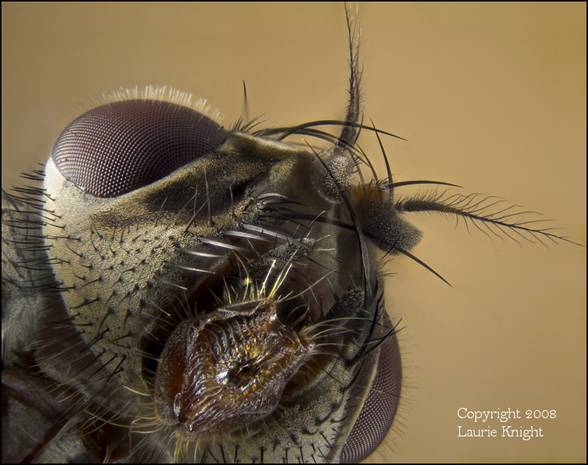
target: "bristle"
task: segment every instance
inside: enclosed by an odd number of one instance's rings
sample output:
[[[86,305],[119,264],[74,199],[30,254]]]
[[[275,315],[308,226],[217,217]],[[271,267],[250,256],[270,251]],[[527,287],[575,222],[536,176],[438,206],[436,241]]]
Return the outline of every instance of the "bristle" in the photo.
[[[149,100],[166,102],[193,109],[211,119],[222,126],[223,117],[222,113],[211,105],[203,98],[194,99],[192,94],[187,92],[181,91],[173,87],[165,85],[148,85],[142,86],[136,85],[133,87],[120,87],[116,89],[98,94],[82,102],[78,105],[80,112],[84,113],[89,110],[99,106],[115,102],[134,100]]]

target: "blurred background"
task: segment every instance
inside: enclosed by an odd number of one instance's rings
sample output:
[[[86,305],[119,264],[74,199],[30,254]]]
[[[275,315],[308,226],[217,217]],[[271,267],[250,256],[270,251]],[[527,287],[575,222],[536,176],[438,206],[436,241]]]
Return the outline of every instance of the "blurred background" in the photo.
[[[399,420],[383,444],[367,461],[518,462],[585,462],[586,415],[585,248],[566,244],[548,246],[488,238],[474,229],[454,228],[455,220],[435,214],[409,217],[424,233],[424,240],[413,252],[450,280],[452,288],[406,258],[395,259],[387,269],[387,307],[394,320],[402,318],[404,328],[400,335],[406,378]],[[388,138],[385,144],[397,180],[436,179],[464,185],[465,191],[495,194],[531,210],[540,210],[575,241],[586,243],[586,4],[558,2],[554,3],[427,3],[361,4],[363,92],[367,121],[408,138],[408,143]],[[347,65],[344,8],[338,3],[13,3],[2,3],[2,184],[6,188],[17,182],[18,173],[46,160],[59,132],[99,94],[120,87],[164,83],[206,98],[224,114],[227,127],[239,116],[242,105],[242,79],[247,82],[251,113],[264,115],[268,125],[288,125],[315,119],[343,117],[346,98]],[[457,426],[473,427],[455,416],[459,406],[474,409],[557,409],[558,419],[512,422],[512,426],[543,427],[544,439],[457,439]],[[360,142],[383,173],[383,165],[376,139],[365,133]]]

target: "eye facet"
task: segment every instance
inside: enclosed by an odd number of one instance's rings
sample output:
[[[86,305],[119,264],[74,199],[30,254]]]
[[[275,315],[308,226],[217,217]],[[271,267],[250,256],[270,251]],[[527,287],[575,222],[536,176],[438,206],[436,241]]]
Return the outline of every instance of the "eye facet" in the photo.
[[[61,174],[78,187],[92,195],[104,198],[115,197],[145,186],[162,178],[184,165],[210,152],[224,142],[228,134],[224,128],[208,117],[191,108],[164,101],[138,99],[110,103],[90,110],[76,119],[62,132],[53,149],[52,158]]]

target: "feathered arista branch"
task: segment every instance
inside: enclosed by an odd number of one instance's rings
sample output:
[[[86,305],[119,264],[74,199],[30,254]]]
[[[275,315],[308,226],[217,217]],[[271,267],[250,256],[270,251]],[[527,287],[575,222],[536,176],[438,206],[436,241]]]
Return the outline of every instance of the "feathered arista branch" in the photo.
[[[500,238],[507,237],[519,243],[517,237],[530,242],[538,242],[545,246],[544,238],[554,242],[563,241],[577,245],[582,245],[554,232],[557,228],[547,227],[551,220],[543,217],[538,211],[523,210],[521,206],[507,204],[505,200],[498,197],[478,193],[468,194],[455,193],[445,190],[441,192],[431,192],[419,194],[401,199],[395,203],[396,210],[403,213],[422,212],[433,212],[454,215],[457,222],[462,218],[469,231],[469,224],[471,224],[487,236],[493,235]]]

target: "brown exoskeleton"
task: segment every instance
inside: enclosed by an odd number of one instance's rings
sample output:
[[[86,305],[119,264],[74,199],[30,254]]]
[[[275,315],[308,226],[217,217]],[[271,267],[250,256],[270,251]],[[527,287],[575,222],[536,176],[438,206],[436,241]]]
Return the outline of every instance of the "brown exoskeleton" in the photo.
[[[357,461],[377,445],[395,418],[402,376],[395,326],[386,315],[376,253],[401,254],[423,263],[410,252],[421,235],[405,218],[409,212],[449,212],[487,230],[563,240],[488,198],[458,194],[397,198],[402,186],[433,181],[400,181],[378,178],[357,143],[360,129],[380,135],[385,132],[362,123],[359,100],[360,74],[355,29],[348,16],[350,47],[349,101],[345,119],[307,122],[293,127],[256,129],[253,121],[239,122],[231,130],[221,126],[211,111],[172,92],[148,89],[119,94],[76,119],[62,133],[44,170],[28,177],[41,183],[3,196],[3,358],[9,425],[35,425],[35,430],[3,428],[7,460],[168,461]],[[290,142],[291,135],[329,142],[328,149]],[[323,130],[327,126],[342,127],[337,137]]]

